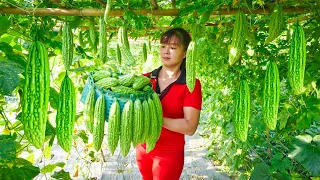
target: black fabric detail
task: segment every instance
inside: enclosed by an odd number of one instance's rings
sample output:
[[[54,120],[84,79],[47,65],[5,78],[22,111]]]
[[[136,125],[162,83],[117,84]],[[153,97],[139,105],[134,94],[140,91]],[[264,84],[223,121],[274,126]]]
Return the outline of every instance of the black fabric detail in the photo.
[[[160,68],[155,69],[151,72],[152,76],[157,77],[158,77],[158,75],[160,71],[162,68],[162,66],[158,67]]]
[[[186,72],[185,68],[180,68],[181,72],[178,78],[175,82],[172,83],[168,86],[161,92],[160,93],[160,88],[158,82],[158,77],[159,73],[162,68],[162,66],[158,67],[160,68],[154,69],[151,73],[152,77],[150,77],[156,79],[156,92],[159,96],[160,100],[167,94],[173,85],[174,83],[185,84],[186,84]]]
[[[165,88],[161,93],[159,96],[159,98],[160,100],[164,98],[167,93],[168,93],[172,86],[173,86],[174,82],[172,83]]]
[[[181,69],[181,72],[178,78],[175,82],[181,84],[186,84],[186,69],[182,68],[184,69]]]

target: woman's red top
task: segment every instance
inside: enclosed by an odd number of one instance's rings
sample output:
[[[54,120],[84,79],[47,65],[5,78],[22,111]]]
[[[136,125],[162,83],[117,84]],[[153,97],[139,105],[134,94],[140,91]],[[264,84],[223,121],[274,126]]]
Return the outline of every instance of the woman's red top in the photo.
[[[181,69],[180,75],[176,81],[171,84],[165,89],[160,93],[160,89],[158,83],[157,84],[158,75],[162,67],[161,65],[159,68],[154,70],[151,72],[144,74],[146,76],[151,77],[151,81],[153,90],[158,94],[161,101],[162,106],[163,110],[163,117],[175,119],[184,118],[183,107],[187,106],[197,108],[195,109],[201,110],[202,100],[201,86],[200,81],[196,78],[196,84],[193,92],[191,94],[188,89],[186,83],[186,73],[185,69]],[[155,146],[155,150],[184,150],[185,139],[184,138],[184,134],[179,133],[171,131],[163,127],[162,126],[162,131],[160,137]],[[145,147],[145,143],[143,146]]]

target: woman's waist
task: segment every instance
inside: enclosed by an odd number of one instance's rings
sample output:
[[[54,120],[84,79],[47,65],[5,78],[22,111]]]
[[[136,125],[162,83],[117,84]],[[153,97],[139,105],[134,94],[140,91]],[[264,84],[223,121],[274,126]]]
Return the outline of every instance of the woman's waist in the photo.
[[[160,150],[183,150],[184,148],[185,143],[184,134],[174,132],[162,127],[162,128],[161,134],[156,144],[155,149]]]

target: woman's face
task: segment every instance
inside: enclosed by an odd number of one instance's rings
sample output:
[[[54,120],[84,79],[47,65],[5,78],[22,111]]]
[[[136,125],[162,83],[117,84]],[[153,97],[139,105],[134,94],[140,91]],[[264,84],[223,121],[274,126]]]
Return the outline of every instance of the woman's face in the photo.
[[[160,54],[163,65],[167,67],[171,67],[180,66],[180,65],[185,57],[186,57],[186,52],[181,44],[176,44],[177,40],[176,37],[171,37],[169,42],[167,43],[162,43],[160,47]]]

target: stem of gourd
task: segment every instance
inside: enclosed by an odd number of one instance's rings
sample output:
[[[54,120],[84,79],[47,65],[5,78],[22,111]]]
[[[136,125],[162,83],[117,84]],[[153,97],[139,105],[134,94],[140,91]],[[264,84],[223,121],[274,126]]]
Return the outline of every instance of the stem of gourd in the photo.
[[[270,139],[269,130],[267,126],[266,129],[266,134],[268,143],[270,144]],[[267,150],[267,151],[269,155],[270,158],[271,156],[271,150],[270,145]]]

